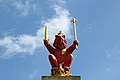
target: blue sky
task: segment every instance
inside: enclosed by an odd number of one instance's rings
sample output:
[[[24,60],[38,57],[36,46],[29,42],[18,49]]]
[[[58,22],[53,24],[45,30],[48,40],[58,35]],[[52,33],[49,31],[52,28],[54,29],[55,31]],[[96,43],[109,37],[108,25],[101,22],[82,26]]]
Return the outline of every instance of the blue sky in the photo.
[[[54,35],[58,33],[61,30],[66,34],[67,38],[68,46],[72,45],[73,39],[73,28],[72,23],[69,21],[74,17],[78,20],[77,27],[77,37],[80,43],[78,49],[73,52],[74,58],[71,68],[71,71],[75,77],[75,75],[83,77],[82,78],[82,80],[120,80],[120,75],[119,77],[120,71],[120,36],[119,38],[120,32],[120,4],[119,6],[120,1],[118,0],[45,0],[47,1],[41,0],[0,0],[0,80],[39,80],[41,76],[46,76],[50,75],[50,69],[51,67],[48,60],[48,52],[44,46],[42,41],[44,37],[44,26],[48,24],[49,30],[49,38],[51,43],[51,45],[54,39]]]

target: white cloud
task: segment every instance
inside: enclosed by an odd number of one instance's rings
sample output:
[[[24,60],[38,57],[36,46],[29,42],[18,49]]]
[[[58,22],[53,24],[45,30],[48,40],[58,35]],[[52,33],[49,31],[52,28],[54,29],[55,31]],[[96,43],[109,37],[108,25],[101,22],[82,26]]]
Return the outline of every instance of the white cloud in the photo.
[[[106,52],[106,57],[109,58],[111,57],[111,55],[109,51],[107,49]]]
[[[80,31],[81,30],[84,32],[89,32],[93,30],[96,26],[96,22],[93,22],[88,24],[82,25],[81,25],[80,29],[81,27]]]
[[[71,37],[70,32],[71,27],[70,22],[71,17],[69,15],[71,14],[68,12],[69,11],[60,6],[56,5],[54,5],[54,9],[56,12],[54,16],[50,19],[47,20],[43,22],[43,25],[48,25],[49,31],[49,38],[52,39],[53,42],[54,36],[52,36],[56,34],[60,31],[61,31],[65,32],[63,33],[66,34],[67,38],[70,38]]]
[[[42,27],[36,32],[36,36],[29,35],[23,34],[25,35],[20,35],[16,37],[11,36],[7,36],[2,39],[0,39],[0,47],[4,48],[4,52],[0,54],[0,58],[7,59],[12,57],[16,55],[33,55],[35,50],[38,48],[42,47],[43,45],[42,41],[44,37],[44,27]],[[71,17],[69,16],[70,14],[68,10],[59,5],[54,5],[53,8],[55,11],[55,13],[52,18],[40,21],[43,23],[40,25],[46,25],[47,23],[49,30],[49,37],[50,41],[53,41],[55,34],[57,34],[60,30],[64,32],[69,39],[71,35],[70,34],[70,28],[71,30],[70,21]],[[26,3],[26,6],[30,5],[28,4],[30,3]],[[22,5],[17,5],[19,10],[19,6],[20,6]],[[20,4],[22,4],[21,1]],[[27,13],[28,12],[24,13],[27,14]]]
[[[0,1],[1,5],[0,6],[5,6],[3,7],[7,9],[14,14],[18,15],[19,16],[27,16],[31,14],[40,14],[41,10],[41,5],[40,7],[39,1],[35,3],[35,1],[33,0],[24,0],[26,1],[18,0],[12,0],[4,1],[6,0],[2,0]]]
[[[108,50],[106,50],[106,56],[107,58],[111,58],[115,60],[120,60],[120,46],[118,45],[117,45],[112,48]]]
[[[107,67],[106,70],[107,72],[111,73],[111,68]]]
[[[33,73],[29,75],[30,80],[35,80],[35,78],[38,72],[36,69],[34,72],[33,70]]]
[[[118,45],[116,45],[106,50],[106,54],[105,65],[105,70],[107,73],[106,74],[110,76],[113,75],[111,76],[116,77],[117,74],[120,74],[119,72],[120,72],[119,70],[118,72],[120,65],[120,46]]]
[[[17,2],[16,0],[12,5],[12,6],[16,6],[14,7],[22,13],[20,14],[24,16],[28,15],[30,8],[31,7],[29,2],[27,0],[24,4],[22,1]]]
[[[30,14],[31,13],[37,13],[41,11],[40,6],[39,5],[29,1],[23,1],[25,2],[19,1],[15,1],[10,5],[12,6],[18,11],[19,11],[21,16],[26,16]]]
[[[56,4],[60,5],[64,5],[66,3],[65,0],[56,0],[57,3]],[[55,0],[50,0],[53,1],[55,2]]]
[[[4,58],[5,59],[9,58],[18,54],[22,54],[20,55],[24,54],[25,55],[29,53],[31,56],[33,54],[35,49],[41,46],[40,44],[39,46],[39,39],[38,41],[37,37],[28,35],[21,35],[17,37],[11,37],[13,36],[9,37],[5,37],[4,39],[0,39],[0,46],[4,48],[5,48],[5,53],[4,51],[3,55],[0,56],[0,58]]]

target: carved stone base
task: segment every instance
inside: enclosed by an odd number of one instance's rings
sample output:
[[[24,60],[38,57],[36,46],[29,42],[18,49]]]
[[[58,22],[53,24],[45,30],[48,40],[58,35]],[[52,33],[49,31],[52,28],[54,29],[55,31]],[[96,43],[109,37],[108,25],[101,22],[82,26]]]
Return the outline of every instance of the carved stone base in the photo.
[[[42,76],[42,80],[81,80],[80,77],[81,76]]]

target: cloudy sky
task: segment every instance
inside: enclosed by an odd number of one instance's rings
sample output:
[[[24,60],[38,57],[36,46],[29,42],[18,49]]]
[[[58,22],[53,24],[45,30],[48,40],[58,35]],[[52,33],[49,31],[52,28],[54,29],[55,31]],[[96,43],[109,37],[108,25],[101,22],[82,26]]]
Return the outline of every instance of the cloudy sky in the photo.
[[[50,71],[51,67],[48,60],[48,56],[49,52],[46,49],[43,44],[44,34],[44,26],[48,24],[49,32],[49,38],[52,45],[54,39],[54,35],[56,35],[61,29],[66,35],[68,44],[68,48],[73,42],[73,27],[70,21],[74,16],[78,20],[77,25],[77,38],[80,43],[78,49],[73,52],[74,58],[73,62],[71,66],[71,71],[74,76],[81,76],[83,80],[120,80],[120,24],[120,9],[119,0],[45,0],[0,0],[0,80],[40,80],[40,76],[46,76],[50,75]]]

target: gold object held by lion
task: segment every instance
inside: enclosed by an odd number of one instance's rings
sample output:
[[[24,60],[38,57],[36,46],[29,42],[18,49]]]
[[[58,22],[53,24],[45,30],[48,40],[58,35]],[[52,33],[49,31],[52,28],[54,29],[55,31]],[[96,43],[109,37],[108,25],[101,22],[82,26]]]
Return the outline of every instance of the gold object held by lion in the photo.
[[[45,40],[48,40],[48,26],[45,26]]]

